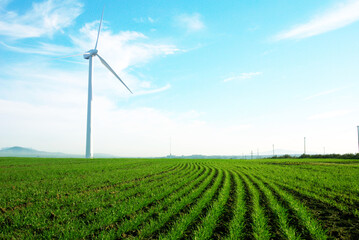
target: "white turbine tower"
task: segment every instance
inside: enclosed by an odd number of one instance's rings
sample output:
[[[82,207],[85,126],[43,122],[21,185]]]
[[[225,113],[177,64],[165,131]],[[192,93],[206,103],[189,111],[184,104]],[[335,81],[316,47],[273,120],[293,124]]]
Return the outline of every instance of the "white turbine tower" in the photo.
[[[93,57],[97,56],[105,67],[112,73],[113,73],[116,78],[132,93],[132,92],[109,65],[98,53],[97,46],[99,38],[102,23],[103,15],[103,11],[102,10],[102,14],[98,31],[97,39],[96,41],[95,48],[86,52],[83,56],[84,58],[89,60],[89,65],[88,86],[88,95],[87,116],[87,121],[86,142],[86,155],[85,153],[86,158],[93,158],[92,139],[91,131],[92,127],[91,115],[92,103],[92,89],[93,61]]]

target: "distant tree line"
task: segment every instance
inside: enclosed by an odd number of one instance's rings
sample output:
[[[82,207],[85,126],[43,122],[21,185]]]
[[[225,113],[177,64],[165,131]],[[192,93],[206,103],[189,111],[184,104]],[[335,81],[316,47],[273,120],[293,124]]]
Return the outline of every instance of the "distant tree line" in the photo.
[[[299,158],[303,159],[306,158],[310,158],[315,159],[313,158],[320,159],[325,159],[329,158],[338,159],[359,159],[359,153],[354,154],[350,153],[345,154],[307,154],[303,154],[299,156],[292,156],[288,154],[276,156],[278,155],[276,155],[270,158],[274,159],[278,159],[291,158]]]

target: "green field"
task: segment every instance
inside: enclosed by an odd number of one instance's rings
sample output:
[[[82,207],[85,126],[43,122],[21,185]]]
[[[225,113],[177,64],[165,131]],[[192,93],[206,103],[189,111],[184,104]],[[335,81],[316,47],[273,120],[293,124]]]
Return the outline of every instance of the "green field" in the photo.
[[[52,239],[56,238],[67,239],[213,239],[359,239],[359,161],[327,159],[321,160],[306,159],[262,160],[213,160],[157,159],[46,159],[24,158],[0,158],[0,239]]]

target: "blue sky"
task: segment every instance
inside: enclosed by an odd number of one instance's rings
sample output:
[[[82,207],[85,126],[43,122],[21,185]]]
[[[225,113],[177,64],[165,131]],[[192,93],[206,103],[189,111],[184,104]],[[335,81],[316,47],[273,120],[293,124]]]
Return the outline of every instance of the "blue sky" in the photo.
[[[299,153],[303,152],[303,137],[307,138],[307,152],[313,153],[338,153],[357,152],[358,148],[356,128],[359,116],[358,108],[359,46],[359,1],[349,0],[308,1],[135,1],[131,0],[106,1],[56,0],[32,1],[0,0],[0,136],[0,148],[18,145],[42,150],[81,154],[85,151],[88,62],[80,54],[94,47],[102,9],[105,4],[103,27],[98,44],[99,54],[107,61],[133,91],[133,96],[95,58],[94,75],[93,135],[94,152],[136,157],[164,156],[169,153],[170,139],[172,139],[172,155],[202,154],[241,155],[252,152],[268,153],[273,147]],[[60,58],[69,55],[77,55],[69,58]]]

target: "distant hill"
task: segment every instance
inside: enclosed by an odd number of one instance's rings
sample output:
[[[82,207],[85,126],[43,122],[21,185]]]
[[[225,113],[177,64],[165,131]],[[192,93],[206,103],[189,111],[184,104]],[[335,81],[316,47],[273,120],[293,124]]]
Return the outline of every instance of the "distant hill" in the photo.
[[[84,155],[78,154],[70,154],[58,152],[48,152],[35,150],[35,149],[16,146],[13,147],[5,148],[4,148],[0,150],[0,157],[31,157],[52,158],[84,158]],[[102,153],[94,153],[94,157],[97,158],[117,158],[119,157],[110,154]]]
[[[53,152],[39,151],[31,148],[27,148],[18,146],[13,146],[15,147],[4,148],[0,150],[0,157],[31,157],[52,158],[84,158],[84,155],[76,154],[69,154],[58,152]],[[113,155],[100,153],[95,153],[94,156],[96,158],[115,158],[118,157]]]
[[[77,157],[81,157],[81,155],[77,155],[61,153],[57,152],[51,152],[39,151],[34,149],[17,146],[13,146],[15,147],[4,148],[0,150],[0,156],[5,157],[41,157],[60,158]]]
[[[58,152],[53,152],[39,151],[31,148],[27,148],[18,146],[13,146],[15,147],[4,148],[0,150],[0,157],[29,157],[52,158],[84,158],[84,155],[76,154],[69,154]],[[255,153],[251,156],[250,154],[244,155],[203,155],[197,154],[199,155],[180,156],[172,155],[166,156],[166,158],[175,158],[198,159],[244,159],[269,158],[273,156],[269,150],[268,152],[263,152],[259,156]],[[300,156],[301,154],[295,151],[281,150],[277,149],[275,152],[276,155],[279,156],[286,154],[290,154],[292,156]],[[94,156],[96,158],[118,158],[120,157],[108,154],[99,153],[95,153]],[[154,157],[157,158],[164,158],[162,157]]]
[[[0,150],[0,152],[7,153],[29,153],[38,152],[38,151],[33,149],[20,147],[18,146],[13,146],[15,147],[4,148]]]

